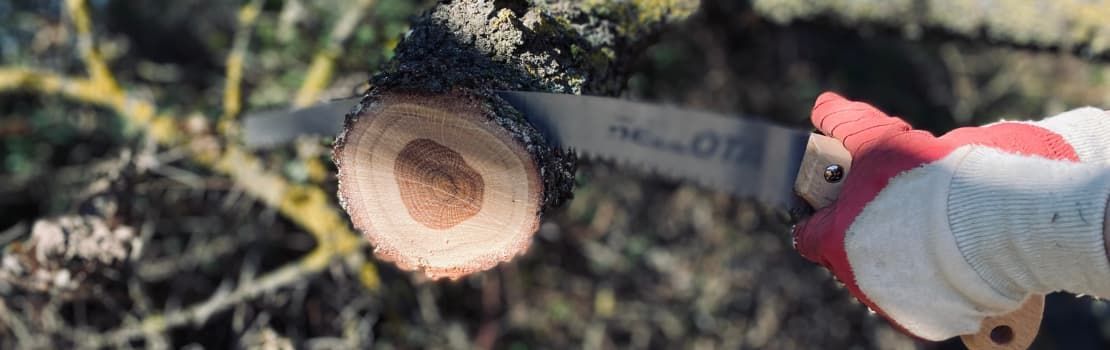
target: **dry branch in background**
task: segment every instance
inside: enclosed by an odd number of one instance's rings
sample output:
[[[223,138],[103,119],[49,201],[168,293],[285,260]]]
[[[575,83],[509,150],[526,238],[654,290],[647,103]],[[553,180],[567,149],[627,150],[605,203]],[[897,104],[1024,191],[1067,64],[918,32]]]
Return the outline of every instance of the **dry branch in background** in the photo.
[[[1040,48],[1057,48],[1103,58],[1110,57],[1110,12],[1110,1],[1065,0],[986,1],[982,0],[899,0],[895,1],[811,0],[753,0],[753,8],[766,17],[780,23],[821,18],[829,18],[852,26],[874,24],[894,28],[916,37],[925,29],[938,29],[971,38],[983,36],[1003,43]]]
[[[65,9],[77,32],[78,49],[88,72],[88,77],[71,77],[32,68],[18,67],[0,67],[0,91],[22,91],[61,96],[82,102],[106,107],[118,114],[131,129],[166,147],[180,147],[188,151],[188,158],[194,162],[231,178],[240,189],[300,225],[317,239],[316,248],[298,261],[266,273],[252,281],[246,281],[230,292],[214,294],[206,301],[163,314],[154,313],[115,330],[98,334],[74,331],[61,333],[65,338],[78,339],[90,346],[125,343],[130,339],[192,323],[202,323],[212,314],[261,293],[288,285],[320,271],[339,258],[362,252],[358,249],[365,243],[348,230],[346,221],[333,204],[330,196],[320,186],[293,184],[282,176],[263,169],[260,160],[236,145],[235,140],[206,132],[212,128],[185,128],[186,118],[158,113],[159,107],[152,101],[129,93],[117,82],[94,41],[88,7],[84,0],[68,0]],[[249,31],[257,17],[261,1],[250,1],[239,11],[240,33],[229,55],[223,121],[222,125],[228,125],[240,111],[239,79]],[[95,219],[79,217],[68,226],[72,228],[81,227],[102,228]],[[331,77],[317,75],[305,84],[320,84]],[[120,238],[129,235],[113,234],[93,236],[99,242],[104,237]],[[221,127],[221,133],[234,135],[233,128]],[[376,275],[363,277],[376,281]],[[313,95],[313,89],[308,89],[307,96]],[[192,130],[201,134],[187,134]]]

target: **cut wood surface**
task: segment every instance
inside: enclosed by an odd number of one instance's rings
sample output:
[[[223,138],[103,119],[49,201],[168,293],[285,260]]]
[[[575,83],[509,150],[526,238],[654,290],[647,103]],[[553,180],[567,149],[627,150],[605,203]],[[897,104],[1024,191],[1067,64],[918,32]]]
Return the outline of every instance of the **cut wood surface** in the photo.
[[[678,0],[659,2],[507,2],[487,0],[458,0],[440,3],[414,21],[412,29],[397,47],[395,56],[371,82],[371,89],[348,118],[332,152],[339,170],[340,198],[355,227],[371,242],[377,255],[405,269],[422,271],[430,277],[457,278],[509,260],[527,250],[543,212],[570,199],[576,168],[576,156],[554,147],[514,109],[492,92],[496,90],[521,90],[614,96],[623,89],[629,65],[666,24],[686,18],[697,8],[698,0]]]
[[[421,269],[429,276],[454,278],[491,267],[525,250],[537,228],[541,203],[541,185],[534,161],[522,144],[515,142],[507,130],[488,121],[490,112],[470,99],[458,96],[385,95],[363,110],[345,134],[343,143],[336,148],[335,159],[339,165],[340,197],[354,224],[374,246],[379,257],[396,263],[404,269]]]
[[[1043,314],[1045,299],[1044,295],[1032,295],[1016,310],[1006,314],[988,318],[983,321],[978,333],[961,336],[963,342],[970,350],[1021,350],[1029,348],[1032,343],[1038,335]]]

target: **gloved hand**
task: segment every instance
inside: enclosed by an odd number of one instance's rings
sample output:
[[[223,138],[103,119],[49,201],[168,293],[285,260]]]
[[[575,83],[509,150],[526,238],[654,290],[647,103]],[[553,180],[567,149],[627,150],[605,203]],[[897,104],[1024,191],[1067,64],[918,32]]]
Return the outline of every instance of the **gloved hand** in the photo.
[[[982,127],[961,128],[937,138],[864,103],[850,101],[830,92],[818,97],[812,113],[812,123],[825,134],[840,140],[853,156],[853,163],[838,200],[795,227],[795,247],[803,256],[828,268],[859,300],[903,330],[924,339],[937,340],[977,332],[983,318],[1012,311],[1029,295],[1061,290],[1110,297],[1110,270],[1103,235],[1103,220],[1110,190],[1110,114],[1094,108],[1078,109],[1037,123],[1001,122]]]

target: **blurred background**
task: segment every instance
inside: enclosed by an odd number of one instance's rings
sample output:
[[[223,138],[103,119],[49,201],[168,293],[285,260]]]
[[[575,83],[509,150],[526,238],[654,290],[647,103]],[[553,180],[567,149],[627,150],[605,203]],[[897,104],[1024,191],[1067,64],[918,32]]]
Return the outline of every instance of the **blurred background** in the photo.
[[[0,0],[0,321],[1,348],[67,348],[77,346],[160,348],[481,348],[514,349],[584,348],[743,349],[960,349],[958,341],[925,344],[900,334],[856,302],[825,271],[795,255],[781,212],[703,189],[641,176],[606,164],[580,163],[574,201],[548,214],[527,256],[458,281],[431,281],[375,260],[366,245],[344,248],[305,230],[315,224],[293,220],[265,196],[269,188],[323,189],[326,198],[306,189],[304,198],[334,203],[335,181],[327,140],[306,140],[286,148],[246,155],[234,162],[261,169],[258,176],[234,171],[205,153],[219,142],[210,131],[227,127],[229,77],[241,80],[240,111],[286,107],[300,95],[320,99],[356,95],[392,52],[414,17],[434,5],[432,1],[388,0],[145,1],[91,0],[82,8],[79,1]],[[869,102],[935,133],[1005,119],[1036,119],[1083,105],[1110,106],[1110,73],[1097,46],[999,40],[990,31],[913,28],[842,16],[792,15],[774,1],[703,0],[694,17],[670,27],[634,61],[624,97],[764,118],[804,127],[814,98],[826,89]],[[1052,294],[1036,349],[1100,349],[1110,347],[1110,310],[1104,302]],[[154,127],[139,131],[123,120],[144,118],[149,108]],[[173,131],[182,135],[159,146],[155,138]],[[320,263],[314,253],[348,250]]]

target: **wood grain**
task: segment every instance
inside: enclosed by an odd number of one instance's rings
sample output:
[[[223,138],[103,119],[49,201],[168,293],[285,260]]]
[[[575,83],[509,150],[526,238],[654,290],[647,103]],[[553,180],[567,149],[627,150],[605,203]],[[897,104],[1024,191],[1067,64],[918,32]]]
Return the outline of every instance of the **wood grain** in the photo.
[[[480,213],[484,199],[484,182],[481,174],[471,167],[459,153],[432,140],[424,138],[419,138],[411,141],[403,147],[396,157],[394,169],[394,176],[400,192],[402,203],[414,220],[432,229],[448,229]]]
[[[541,183],[532,157],[504,128],[490,121],[482,104],[461,96],[384,94],[349,122],[334,155],[338,166],[340,200],[355,226],[373,245],[378,256],[405,269],[422,271],[431,278],[454,278],[490,268],[525,251],[538,227],[541,198]]]
[[[845,181],[829,182],[825,180],[824,174],[827,167],[834,164],[842,166],[846,179],[851,169],[851,155],[837,139],[817,134],[812,134],[807,144],[806,152],[802,161],[795,185],[795,190],[798,196],[817,209],[833,204],[838,196]],[[1016,310],[1007,314],[988,318],[984,320],[978,333],[961,336],[961,340],[972,350],[1008,350],[1028,348],[1037,335],[1043,315],[1044,295],[1033,295]]]

